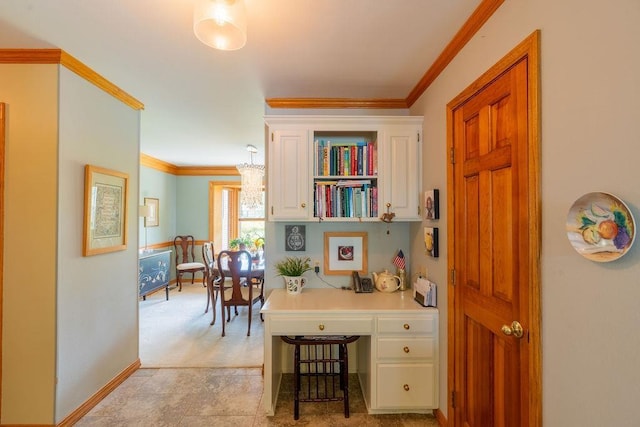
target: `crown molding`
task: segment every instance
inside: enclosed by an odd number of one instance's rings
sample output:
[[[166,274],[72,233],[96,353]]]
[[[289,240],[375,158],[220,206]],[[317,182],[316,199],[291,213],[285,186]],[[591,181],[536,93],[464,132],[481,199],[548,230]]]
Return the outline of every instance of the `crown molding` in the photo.
[[[144,153],[140,153],[140,165],[154,169],[163,172],[175,175],[177,175],[177,171],[178,167],[174,165],[155,158]]]
[[[418,99],[443,71],[446,67],[484,24],[502,4],[505,0],[483,0],[445,48],[406,98],[406,102],[409,107],[413,105]]]
[[[239,176],[239,172],[235,166],[177,166],[172,164],[155,158],[144,153],[140,153],[140,165],[147,167],[166,173],[178,176]]]
[[[178,167],[176,175],[185,176],[239,176],[240,174],[235,166],[228,166],[194,167],[188,166],[190,167]]]
[[[324,98],[269,98],[264,100],[270,108],[295,109],[349,108],[356,109],[409,109],[428,88],[469,41],[502,4],[505,0],[483,0],[474,11],[427,71],[405,99],[368,99],[362,98],[358,99]]]
[[[58,64],[63,66],[130,107],[136,110],[140,110],[144,109],[144,104],[106,79],[102,76],[66,52],[60,49],[0,49],[0,63],[5,64]]]
[[[270,108],[307,109],[386,109],[408,109],[405,99],[359,99],[355,98],[351,99],[347,98],[269,98],[264,100]]]

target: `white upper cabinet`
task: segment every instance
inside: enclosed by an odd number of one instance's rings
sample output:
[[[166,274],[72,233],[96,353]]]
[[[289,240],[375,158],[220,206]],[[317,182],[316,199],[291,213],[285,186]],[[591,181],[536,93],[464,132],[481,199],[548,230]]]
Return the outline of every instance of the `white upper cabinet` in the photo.
[[[268,177],[268,188],[267,197],[268,203],[267,216],[268,220],[308,220],[313,214],[313,207],[310,203],[309,196],[309,184],[311,177],[309,173],[309,143],[306,128],[298,129],[269,130],[267,173]]]
[[[380,204],[381,214],[388,211],[395,214],[394,220],[411,221],[421,221],[420,204],[421,182],[421,138],[422,128],[421,123],[413,125],[403,125],[385,126],[382,131],[383,136],[381,170],[380,179],[383,184],[382,198]]]
[[[273,221],[286,220],[313,221],[377,221],[387,211],[395,213],[394,220],[420,220],[419,201],[421,178],[421,145],[422,117],[389,116],[267,116],[265,120],[269,128],[267,141],[268,149],[268,219]]]

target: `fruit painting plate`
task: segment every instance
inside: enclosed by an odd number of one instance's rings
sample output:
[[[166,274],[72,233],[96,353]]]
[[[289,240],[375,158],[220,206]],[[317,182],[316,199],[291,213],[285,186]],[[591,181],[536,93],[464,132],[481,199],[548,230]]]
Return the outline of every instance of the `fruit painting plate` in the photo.
[[[567,215],[567,233],[569,241],[577,252],[586,258],[598,262],[607,262],[616,260],[626,254],[633,244],[635,236],[635,221],[626,204],[620,199],[612,194],[601,192],[593,192],[584,195],[574,202]]]

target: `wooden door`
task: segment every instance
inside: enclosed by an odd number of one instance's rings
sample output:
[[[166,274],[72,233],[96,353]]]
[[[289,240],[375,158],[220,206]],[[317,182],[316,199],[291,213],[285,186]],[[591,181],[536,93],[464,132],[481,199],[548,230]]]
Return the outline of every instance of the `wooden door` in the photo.
[[[0,402],[2,402],[2,362],[3,348],[2,344],[3,340],[2,332],[3,328],[3,275],[3,261],[4,256],[3,252],[4,244],[4,195],[5,145],[5,117],[6,119],[5,103],[0,103]],[[0,406],[0,420],[2,413],[1,404]]]
[[[450,305],[449,416],[455,426],[482,427],[505,427],[539,425],[540,416],[538,251],[539,247],[537,116],[537,32],[449,104],[451,163],[449,170],[449,225],[451,282]]]

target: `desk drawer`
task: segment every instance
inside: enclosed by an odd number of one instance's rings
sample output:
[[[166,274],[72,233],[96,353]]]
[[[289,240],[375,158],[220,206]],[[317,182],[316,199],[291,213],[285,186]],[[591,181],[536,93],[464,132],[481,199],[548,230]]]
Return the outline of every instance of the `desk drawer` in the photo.
[[[437,397],[435,389],[435,365],[425,363],[417,363],[415,364],[379,364],[377,368],[377,401],[379,409],[431,409],[437,407]]]
[[[433,338],[419,337],[408,337],[394,338],[386,337],[377,339],[377,355],[378,359],[387,359],[391,358],[396,359],[428,359],[433,360],[435,355],[435,346]]]
[[[381,316],[378,319],[377,326],[379,334],[400,334],[404,335],[415,334],[421,334],[434,335],[436,330],[435,316],[431,315],[418,315],[414,316],[391,317]]]
[[[328,316],[324,317],[288,316],[281,316],[276,315],[267,317],[270,324],[270,333],[273,335],[371,335],[373,330],[373,317],[364,316],[360,317],[344,317]]]

